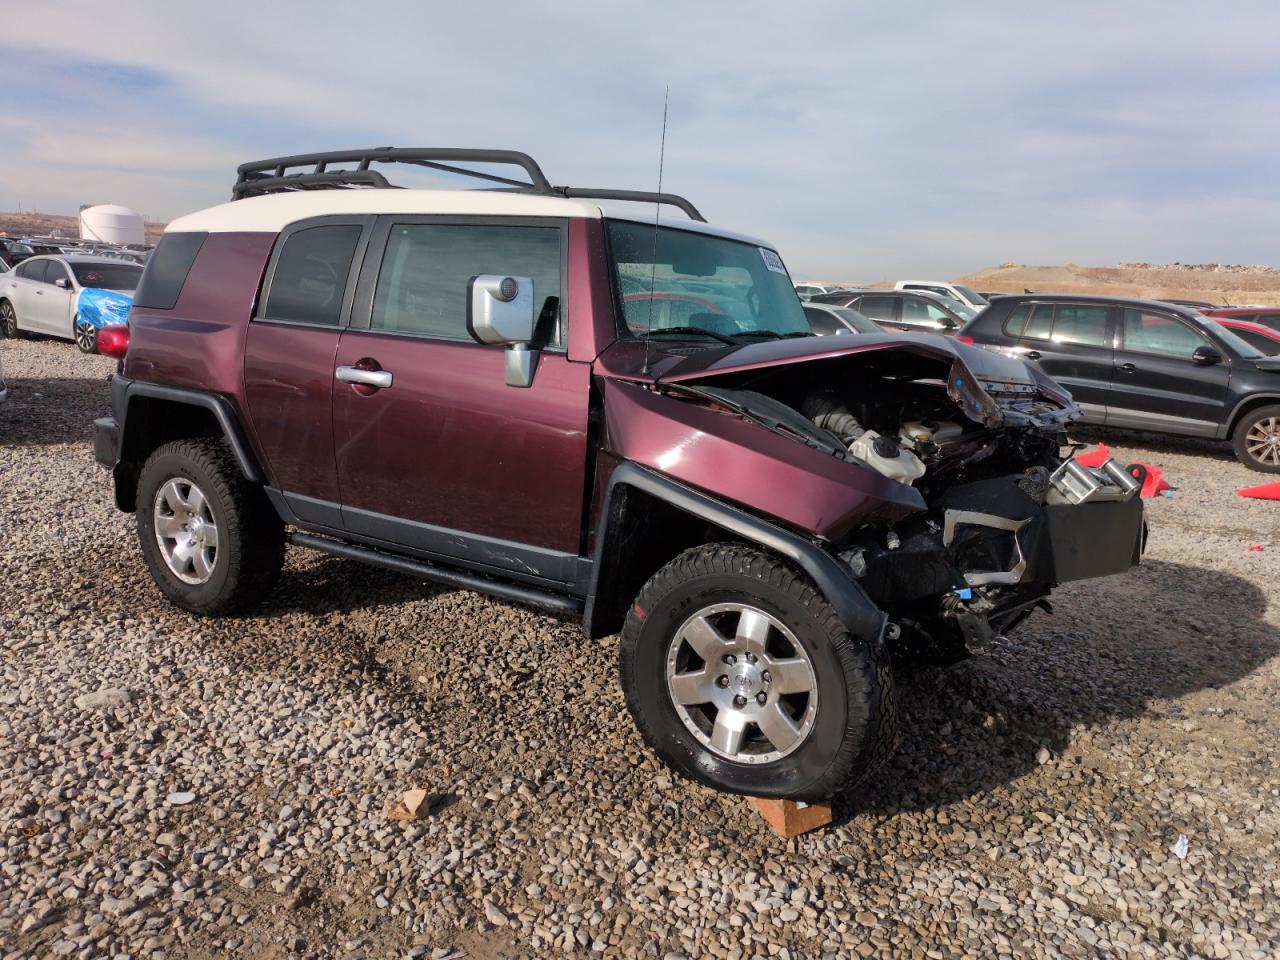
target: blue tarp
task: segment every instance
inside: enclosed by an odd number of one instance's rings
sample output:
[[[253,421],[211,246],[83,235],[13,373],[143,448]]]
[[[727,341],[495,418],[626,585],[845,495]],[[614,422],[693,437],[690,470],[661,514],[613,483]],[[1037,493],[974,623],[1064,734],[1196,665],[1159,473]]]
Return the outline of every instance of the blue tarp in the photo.
[[[77,313],[81,319],[100,329],[105,326],[125,324],[133,298],[129,293],[97,288],[83,288],[78,296]]]

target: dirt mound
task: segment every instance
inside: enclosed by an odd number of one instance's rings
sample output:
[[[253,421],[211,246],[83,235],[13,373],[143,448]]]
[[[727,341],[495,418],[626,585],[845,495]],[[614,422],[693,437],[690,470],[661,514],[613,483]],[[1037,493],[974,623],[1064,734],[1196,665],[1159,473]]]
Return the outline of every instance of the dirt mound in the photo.
[[[1130,263],[1107,267],[1087,267],[1071,263],[1055,266],[1035,266],[1007,263],[1000,266],[977,271],[956,280],[980,291],[1022,293],[1027,290],[1038,293],[1073,293],[1157,299],[1193,299],[1216,303],[1271,305],[1280,303],[1280,270],[1275,267],[1214,264],[1164,264]]]

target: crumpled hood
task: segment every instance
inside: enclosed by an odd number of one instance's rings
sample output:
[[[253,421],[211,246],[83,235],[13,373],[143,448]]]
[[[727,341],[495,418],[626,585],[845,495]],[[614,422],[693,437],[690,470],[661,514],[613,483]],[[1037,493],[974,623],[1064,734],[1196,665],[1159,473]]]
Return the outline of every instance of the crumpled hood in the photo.
[[[643,341],[617,341],[598,357],[598,371],[605,376],[668,385],[788,365],[822,362],[880,351],[906,351],[947,362],[951,367],[945,388],[969,419],[988,426],[1070,421],[1080,414],[1069,393],[1040,370],[1019,359],[937,335],[860,334],[855,336],[808,337],[755,343],[736,347],[675,342]],[[1044,399],[1058,408],[1050,417],[1045,417]],[[1029,401],[1041,400],[1034,412],[1026,410]]]
[[[97,288],[82,288],[77,301],[77,312],[80,318],[97,328],[113,325],[124,325],[127,321],[128,313],[133,301],[133,294],[124,292]]]

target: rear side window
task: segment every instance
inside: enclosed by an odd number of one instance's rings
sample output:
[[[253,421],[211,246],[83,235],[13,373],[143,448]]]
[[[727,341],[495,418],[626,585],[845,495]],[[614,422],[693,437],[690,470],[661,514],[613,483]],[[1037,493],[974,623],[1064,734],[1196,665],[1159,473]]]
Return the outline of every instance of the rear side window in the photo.
[[[869,296],[863,298],[855,304],[857,311],[874,320],[883,321],[890,321],[894,319],[894,309],[895,299],[890,297]]]
[[[164,234],[159,243],[148,259],[134,295],[134,306],[155,309],[172,309],[176,304],[190,269],[208,234],[204,232],[176,232]]]
[[[1055,342],[1079,344],[1106,347],[1107,310],[1105,306],[1092,305],[1058,304],[1055,311],[1052,338]]]
[[[42,260],[29,260],[20,264],[15,270],[15,275],[21,278],[34,281],[41,282],[45,281],[45,272],[48,261]]]
[[[1050,339],[1052,329],[1053,309],[1053,304],[1036,304],[1033,308],[1023,333],[1026,338],[1046,340]]]
[[[400,223],[391,227],[374,294],[370,329],[443,339],[474,342],[467,329],[467,295],[470,278],[484,274],[499,274],[532,278],[537,316],[535,341],[545,344],[559,344],[561,284],[560,232],[558,227]]]
[[[288,235],[277,259],[261,317],[268,319],[320,325],[335,326],[340,322],[341,309],[354,254],[364,227],[358,224],[330,224],[300,229]]]

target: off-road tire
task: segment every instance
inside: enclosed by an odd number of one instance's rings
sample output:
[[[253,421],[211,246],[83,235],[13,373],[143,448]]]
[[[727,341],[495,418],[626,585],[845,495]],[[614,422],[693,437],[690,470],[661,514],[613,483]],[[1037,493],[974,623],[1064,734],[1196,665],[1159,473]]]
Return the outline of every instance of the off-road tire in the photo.
[[[870,774],[891,754],[896,744],[893,687],[889,657],[881,638],[864,639],[851,635],[822,595],[807,578],[768,553],[746,545],[715,543],[689,549],[658,571],[643,588],[625,621],[620,644],[620,676],[628,707],[643,738],[668,766],[686,777],[725,792],[808,801],[823,801]],[[678,715],[667,685],[666,659],[673,636],[694,612],[716,603],[744,603],[769,613],[789,628],[811,662],[817,686],[817,712],[807,736],[792,752],[773,762],[742,764],[718,755],[693,736]]]
[[[1237,425],[1233,433],[1233,449],[1237,459],[1252,470],[1267,473],[1280,473],[1280,463],[1273,463],[1268,460],[1262,460],[1249,452],[1247,441],[1251,430],[1261,423],[1273,420],[1275,424],[1280,425],[1280,405],[1268,405],[1251,410],[1245,414]]]
[[[284,542],[283,525],[261,489],[245,479],[228,447],[219,440],[200,439],[169,442],[156,449],[145,462],[138,483],[136,506],[137,528],[143,555],[154,580],[168,599],[179,607],[201,616],[220,616],[244,611],[273,588],[283,564]],[[207,582],[197,584],[186,583],[171,571],[156,539],[154,509],[157,492],[175,476],[195,483],[205,495],[218,529],[218,552]]]

